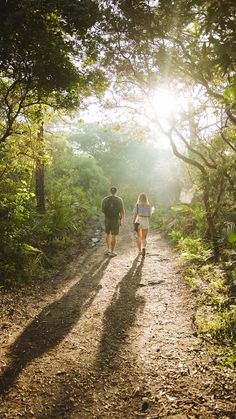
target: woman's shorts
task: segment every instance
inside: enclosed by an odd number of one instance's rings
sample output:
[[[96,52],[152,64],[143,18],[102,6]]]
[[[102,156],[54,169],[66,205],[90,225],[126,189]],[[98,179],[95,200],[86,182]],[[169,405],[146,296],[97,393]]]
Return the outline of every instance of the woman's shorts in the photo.
[[[139,216],[137,221],[140,223],[140,228],[145,229],[149,229],[149,218],[147,217],[143,217]]]

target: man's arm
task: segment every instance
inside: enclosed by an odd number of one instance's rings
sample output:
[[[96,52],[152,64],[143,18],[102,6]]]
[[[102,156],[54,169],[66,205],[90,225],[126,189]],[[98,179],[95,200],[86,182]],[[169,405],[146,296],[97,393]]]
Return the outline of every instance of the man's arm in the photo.
[[[105,199],[104,197],[101,203],[101,210],[104,214],[105,210]]]
[[[120,217],[120,221],[122,224],[125,220],[125,213],[123,201],[121,198],[121,202]]]

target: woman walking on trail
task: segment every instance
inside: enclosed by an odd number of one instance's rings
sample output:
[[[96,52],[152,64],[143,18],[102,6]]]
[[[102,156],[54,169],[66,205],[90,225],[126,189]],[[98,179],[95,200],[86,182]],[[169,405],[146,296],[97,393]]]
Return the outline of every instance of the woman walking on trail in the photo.
[[[142,251],[142,256],[144,257],[146,253],[146,248],[147,238],[149,227],[149,219],[152,214],[152,210],[150,205],[146,194],[142,192],[139,196],[136,204],[133,211],[133,220],[134,228],[137,233],[137,246],[140,254]]]

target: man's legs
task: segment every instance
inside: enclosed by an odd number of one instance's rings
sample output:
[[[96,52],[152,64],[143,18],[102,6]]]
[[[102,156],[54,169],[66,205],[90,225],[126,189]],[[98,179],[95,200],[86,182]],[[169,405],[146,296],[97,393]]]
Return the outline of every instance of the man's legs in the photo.
[[[115,251],[115,249],[117,241],[117,236],[119,233],[119,221],[118,219],[114,219],[112,222],[111,231],[111,251],[108,255],[112,257],[117,255],[117,253]]]
[[[111,236],[112,238],[111,233],[108,233],[106,236],[106,238],[107,250],[110,251],[111,247]]]
[[[117,236],[119,233],[119,221],[115,219],[116,220],[105,219],[105,223],[106,239],[107,249],[105,253],[106,254],[110,256],[115,256],[117,255],[114,250],[116,245],[117,240]]]
[[[110,253],[111,249],[111,231],[110,218],[109,220],[106,216],[105,219],[105,226],[106,238],[107,250],[105,252],[106,256],[107,255]]]
[[[111,235],[111,250],[113,253],[116,245],[117,240],[116,235]]]
[[[116,235],[114,235],[111,233],[110,233],[106,235],[106,239],[107,249],[105,253],[106,254],[112,256],[116,256],[116,253],[114,251],[116,244],[117,240]]]

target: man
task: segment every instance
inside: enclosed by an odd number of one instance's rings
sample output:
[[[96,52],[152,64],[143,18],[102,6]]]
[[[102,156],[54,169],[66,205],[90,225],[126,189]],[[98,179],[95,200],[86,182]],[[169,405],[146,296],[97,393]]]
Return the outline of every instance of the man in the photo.
[[[116,245],[117,237],[119,233],[119,226],[123,223],[125,215],[123,201],[120,197],[116,196],[117,192],[117,188],[113,185],[110,190],[111,194],[103,199],[102,204],[102,211],[105,215],[105,227],[106,237],[107,249],[105,253],[109,256],[113,257],[118,254],[114,251]]]

